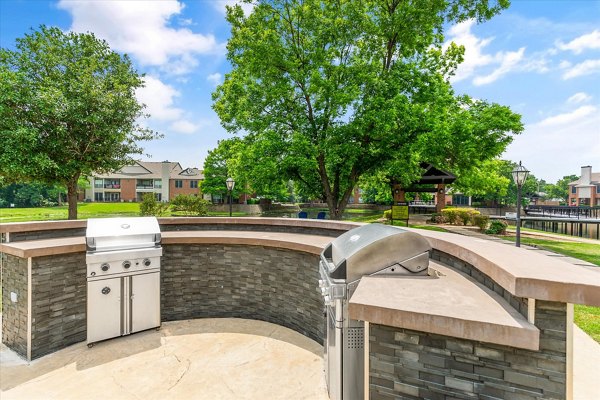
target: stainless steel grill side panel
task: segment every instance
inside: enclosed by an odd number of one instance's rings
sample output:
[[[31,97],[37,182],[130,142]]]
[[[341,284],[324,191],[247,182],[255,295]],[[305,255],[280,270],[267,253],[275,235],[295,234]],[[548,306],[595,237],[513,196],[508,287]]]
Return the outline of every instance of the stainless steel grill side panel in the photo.
[[[330,243],[321,254],[319,267],[320,279],[319,284],[324,300],[327,330],[324,345],[326,378],[330,400],[356,400],[364,398],[364,370],[365,366],[364,341],[364,322],[349,318],[348,303],[363,276],[374,275],[427,275],[428,271],[430,246],[424,238],[417,234],[398,228],[377,224],[370,224],[348,231]]]

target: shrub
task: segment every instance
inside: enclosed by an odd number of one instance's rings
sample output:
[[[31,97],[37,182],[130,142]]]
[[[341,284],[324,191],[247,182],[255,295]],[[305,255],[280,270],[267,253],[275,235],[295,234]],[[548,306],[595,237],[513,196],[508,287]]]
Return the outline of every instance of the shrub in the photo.
[[[254,205],[259,204],[260,200],[256,198],[251,198],[247,199],[247,204],[250,205]]]
[[[504,221],[498,220],[494,220],[490,223],[490,227],[486,231],[487,234],[504,234],[506,233],[507,223]]]
[[[454,224],[457,222],[458,216],[457,209],[451,208],[447,208],[442,210],[442,212],[443,218],[445,222],[450,224]]]
[[[190,195],[183,195],[179,194],[171,202],[171,207],[172,211],[176,212],[181,213],[188,216],[202,216],[207,215],[208,211],[208,201],[198,196]]]
[[[142,196],[142,201],[140,204],[140,215],[145,216],[161,216],[165,214],[170,204],[166,203],[158,202],[155,197],[154,193],[147,193]]]
[[[385,210],[383,214],[383,216],[387,221],[391,220],[392,215],[392,211],[390,210]]]
[[[474,215],[473,218],[473,225],[478,226],[481,231],[485,231],[489,223],[489,216],[485,215]]]
[[[447,208],[442,210],[442,214],[446,222],[450,224],[457,224],[462,223],[463,225],[467,225],[473,221],[473,217],[480,214],[479,212],[473,209],[467,208]]]
[[[442,224],[446,222],[446,220],[443,214],[441,213],[433,213],[430,218],[429,222],[437,224]]]

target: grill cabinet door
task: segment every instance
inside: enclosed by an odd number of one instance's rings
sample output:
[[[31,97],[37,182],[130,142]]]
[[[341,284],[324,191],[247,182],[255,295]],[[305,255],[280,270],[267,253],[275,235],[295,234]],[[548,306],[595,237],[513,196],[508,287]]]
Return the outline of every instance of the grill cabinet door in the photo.
[[[110,338],[117,337],[122,335],[122,308],[121,304],[122,290],[122,278],[116,277],[117,278],[106,279],[88,282],[87,323],[87,342],[90,343]]]
[[[131,332],[136,332],[160,326],[160,272],[152,273],[131,276],[131,299],[130,304]]]

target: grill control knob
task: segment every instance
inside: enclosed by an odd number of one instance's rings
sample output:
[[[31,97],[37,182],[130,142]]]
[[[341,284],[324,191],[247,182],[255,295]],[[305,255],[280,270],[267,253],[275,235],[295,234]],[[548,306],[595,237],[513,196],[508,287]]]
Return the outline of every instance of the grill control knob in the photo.
[[[122,265],[124,267],[122,268],[129,269],[131,266],[131,262],[129,261],[124,261]]]
[[[325,296],[329,293],[328,292],[327,288],[323,287],[321,289],[321,293],[324,297]]]
[[[325,280],[320,279],[319,282],[318,280],[319,286],[320,288],[324,288],[326,285],[326,284]]]
[[[109,270],[110,266],[108,263],[103,263],[101,266],[101,270],[106,272],[107,271]]]
[[[145,266],[147,267],[151,265],[151,260],[146,258],[146,259],[143,260],[144,267]]]
[[[325,305],[332,305],[333,301],[332,303],[331,299],[329,295],[325,295],[324,297],[324,301]]]

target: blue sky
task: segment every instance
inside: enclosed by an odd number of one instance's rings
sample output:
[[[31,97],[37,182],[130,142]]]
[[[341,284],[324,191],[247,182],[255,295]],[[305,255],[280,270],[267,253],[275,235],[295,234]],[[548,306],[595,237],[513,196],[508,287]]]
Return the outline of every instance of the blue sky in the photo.
[[[592,165],[594,171],[600,172],[600,0],[514,0],[510,8],[492,20],[480,25],[470,22],[446,28],[446,39],[466,46],[465,60],[453,81],[455,91],[509,106],[521,115],[526,129],[508,148],[503,158],[522,162],[537,177],[553,182],[568,174],[579,174],[581,165]],[[12,49],[17,38],[42,24],[80,32],[90,31],[107,41],[115,51],[130,54],[139,72],[146,74],[146,87],[138,93],[138,98],[146,104],[152,117],[145,124],[166,136],[162,140],[143,144],[152,161],[179,161],[183,167],[202,166],[208,151],[216,146],[218,140],[228,137],[211,108],[211,93],[230,68],[225,56],[225,45],[230,32],[224,17],[226,5],[235,1],[102,1],[0,0],[0,46]]]

